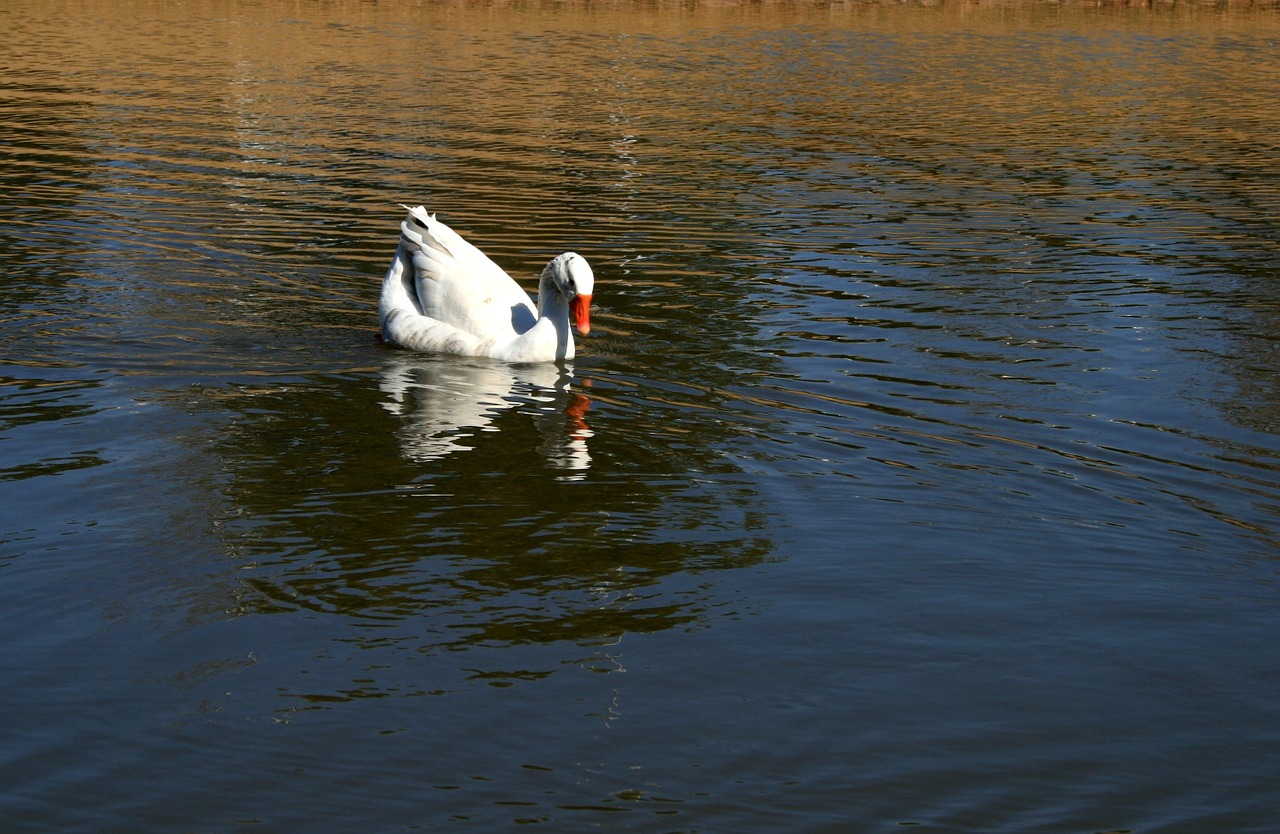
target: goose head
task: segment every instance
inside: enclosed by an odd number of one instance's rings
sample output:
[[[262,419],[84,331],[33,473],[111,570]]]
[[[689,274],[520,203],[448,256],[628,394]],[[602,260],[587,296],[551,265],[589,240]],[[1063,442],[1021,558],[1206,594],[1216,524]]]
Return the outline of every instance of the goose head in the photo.
[[[577,329],[581,334],[586,335],[590,332],[590,306],[594,285],[594,276],[590,266],[584,258],[574,252],[566,252],[551,260],[543,272],[543,281],[550,280],[554,288],[568,303],[569,309]]]

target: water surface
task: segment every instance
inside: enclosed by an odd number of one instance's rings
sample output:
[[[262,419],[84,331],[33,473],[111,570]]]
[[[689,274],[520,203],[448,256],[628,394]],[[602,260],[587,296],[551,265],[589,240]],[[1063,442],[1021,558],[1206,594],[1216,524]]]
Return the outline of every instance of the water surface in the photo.
[[[334,4],[16,2],[0,8],[0,253],[0,703],[10,724],[0,755],[0,815],[9,831],[495,831],[534,823],[550,830],[698,831],[1265,832],[1275,825],[1280,708],[1277,278],[1280,273],[1280,20],[1273,5],[994,5]],[[376,291],[394,248],[401,203],[426,203],[529,287],[548,257],[571,248],[590,258],[598,277],[593,329],[571,367],[533,367],[415,355],[385,347],[376,337]]]

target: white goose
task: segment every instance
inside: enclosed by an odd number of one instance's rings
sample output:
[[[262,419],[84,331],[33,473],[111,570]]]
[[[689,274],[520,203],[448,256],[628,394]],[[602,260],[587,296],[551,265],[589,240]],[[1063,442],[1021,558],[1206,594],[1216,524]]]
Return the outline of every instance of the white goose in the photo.
[[[402,222],[399,246],[382,284],[379,312],[382,334],[389,343],[417,351],[487,357],[510,362],[549,362],[574,358],[574,342],[569,322],[570,311],[579,332],[585,335],[590,331],[589,312],[595,277],[587,261],[571,251],[555,257],[542,272],[536,309],[528,294],[494,262],[421,206],[409,208],[409,216]]]

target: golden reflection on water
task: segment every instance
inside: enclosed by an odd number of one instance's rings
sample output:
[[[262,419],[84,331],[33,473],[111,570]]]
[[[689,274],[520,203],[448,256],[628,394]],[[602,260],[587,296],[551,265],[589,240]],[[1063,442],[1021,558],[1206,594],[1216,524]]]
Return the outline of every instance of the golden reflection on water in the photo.
[[[1112,158],[1128,146],[1168,144],[1177,164],[1215,165],[1217,147],[1248,145],[1280,133],[1280,108],[1267,90],[1280,89],[1280,62],[1232,63],[1234,76],[1213,75],[1234,35],[1280,30],[1271,4],[963,3],[611,3],[605,4],[463,3],[198,4],[134,7],[89,1],[69,4],[78,25],[42,31],[47,16],[23,13],[24,3],[6,5],[14,42],[8,62],[15,94],[48,108],[38,133],[5,162],[6,169],[36,178],[47,165],[71,167],[90,202],[95,188],[148,193],[155,201],[225,198],[216,219],[286,248],[298,235],[272,209],[281,204],[349,214],[345,222],[373,233],[397,201],[425,199],[479,228],[495,252],[531,269],[530,239],[565,240],[584,234],[572,213],[542,209],[547,201],[577,200],[577,215],[599,218],[588,234],[600,240],[623,235],[669,250],[742,239],[722,202],[760,186],[749,179],[733,182],[741,154],[785,168],[793,181],[831,167],[834,152],[851,152],[848,184],[875,173],[875,156],[912,155],[912,167],[892,171],[902,186],[918,185],[923,201],[949,185],[1001,190],[990,178],[1001,166],[1022,166],[1026,200],[1053,195],[1078,172],[1113,174]],[[687,211],[701,228],[673,233],[645,177],[666,177],[670,153],[692,160]],[[725,49],[743,28],[773,30],[777,48],[717,52],[694,46],[705,39]],[[793,42],[818,35],[845,40],[847,47],[808,61]],[[78,171],[78,156],[99,158],[88,178]],[[67,192],[44,187],[45,198],[64,203]],[[856,212],[857,193],[832,196]],[[1146,57],[1131,39],[1150,39]],[[415,194],[404,194],[406,179],[418,181]]]

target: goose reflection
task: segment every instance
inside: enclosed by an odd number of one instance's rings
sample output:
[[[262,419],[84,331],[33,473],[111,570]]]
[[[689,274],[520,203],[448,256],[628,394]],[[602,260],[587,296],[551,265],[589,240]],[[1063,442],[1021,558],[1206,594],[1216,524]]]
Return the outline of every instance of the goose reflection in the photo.
[[[569,390],[573,372],[552,364],[510,365],[481,359],[461,360],[412,354],[388,358],[378,387],[389,397],[382,406],[404,420],[397,434],[402,455],[416,462],[429,462],[473,448],[462,441],[484,431],[491,431],[496,416],[511,408],[530,410],[541,439],[538,449],[552,468],[563,471],[567,479],[582,479],[591,464],[587,441],[593,434],[584,417],[591,405],[588,397]]]

